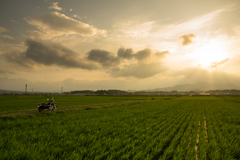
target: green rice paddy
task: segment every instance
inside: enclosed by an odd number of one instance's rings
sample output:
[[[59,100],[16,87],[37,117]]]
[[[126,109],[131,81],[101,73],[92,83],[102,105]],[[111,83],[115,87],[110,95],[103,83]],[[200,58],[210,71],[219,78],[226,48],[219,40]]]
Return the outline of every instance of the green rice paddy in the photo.
[[[158,159],[174,159],[178,160],[183,159],[219,159],[223,160],[232,159],[240,159],[240,102],[239,97],[209,97],[188,97],[165,99],[161,97],[157,100],[125,105],[116,105],[97,108],[91,108],[78,110],[54,112],[45,112],[34,115],[0,116],[0,159],[103,159],[149,159],[153,160]],[[150,99],[150,97],[136,97],[134,99]],[[96,101],[93,103],[107,103],[104,99],[101,101]],[[127,100],[131,98],[121,97]],[[111,102],[116,98],[112,97]]]

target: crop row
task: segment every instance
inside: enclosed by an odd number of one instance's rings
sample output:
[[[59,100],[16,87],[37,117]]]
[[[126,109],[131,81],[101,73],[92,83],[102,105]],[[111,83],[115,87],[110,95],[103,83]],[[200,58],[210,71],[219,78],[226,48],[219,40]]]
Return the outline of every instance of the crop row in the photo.
[[[240,140],[239,136],[240,132],[240,126],[236,123],[240,121],[240,119],[235,117],[238,116],[239,118],[239,107],[238,103],[229,102],[225,101],[219,101],[215,102],[214,107],[208,107],[207,117],[208,117],[211,128],[214,135],[214,147],[218,149],[216,157],[223,159],[239,159],[240,157],[240,148],[239,150],[240,143],[239,139]],[[212,104],[208,104],[212,106],[214,105]]]
[[[192,98],[185,98],[173,99],[165,101],[155,101],[144,103],[117,106],[109,108],[94,109],[63,113],[58,113],[52,116],[46,117],[29,118],[25,119],[1,121],[0,140],[0,159],[154,159],[173,159],[177,160],[186,159],[239,159],[240,147],[240,140],[239,136],[240,132],[238,113],[240,105],[236,102],[214,97],[210,97]]]

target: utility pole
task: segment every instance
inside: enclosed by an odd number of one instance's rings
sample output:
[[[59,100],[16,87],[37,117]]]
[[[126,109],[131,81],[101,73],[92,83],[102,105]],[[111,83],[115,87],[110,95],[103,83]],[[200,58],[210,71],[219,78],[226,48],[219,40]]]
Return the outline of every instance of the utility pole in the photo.
[[[63,87],[61,87],[61,94],[63,94]]]
[[[25,86],[25,94],[27,94],[27,83]]]

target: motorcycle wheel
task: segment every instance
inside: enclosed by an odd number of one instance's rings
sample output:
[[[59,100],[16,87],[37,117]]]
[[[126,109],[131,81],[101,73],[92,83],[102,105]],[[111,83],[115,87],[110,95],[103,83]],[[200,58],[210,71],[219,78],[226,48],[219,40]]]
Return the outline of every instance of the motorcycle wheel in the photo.
[[[43,109],[39,108],[39,112],[43,111],[41,110]]]

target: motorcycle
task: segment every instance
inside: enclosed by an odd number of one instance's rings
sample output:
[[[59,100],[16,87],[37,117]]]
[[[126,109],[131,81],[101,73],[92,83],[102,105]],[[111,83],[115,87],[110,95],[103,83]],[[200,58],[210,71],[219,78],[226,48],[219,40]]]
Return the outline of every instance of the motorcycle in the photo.
[[[39,105],[37,107],[39,111],[40,112],[44,110],[46,110],[51,111],[49,110],[53,111],[57,111],[57,109],[58,109],[56,104],[54,104],[54,101],[52,97],[52,100],[47,99],[48,103],[47,104],[43,103],[39,103]]]

